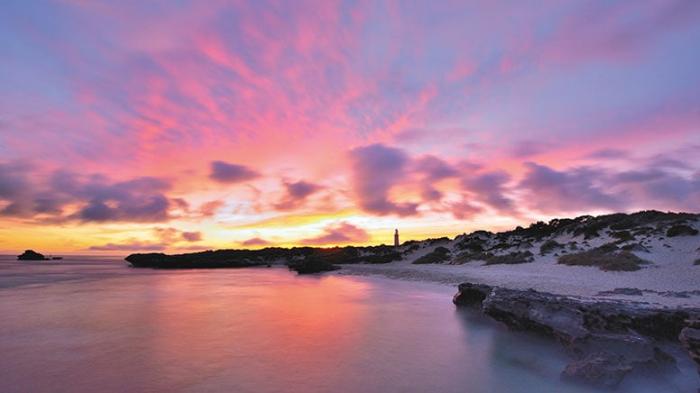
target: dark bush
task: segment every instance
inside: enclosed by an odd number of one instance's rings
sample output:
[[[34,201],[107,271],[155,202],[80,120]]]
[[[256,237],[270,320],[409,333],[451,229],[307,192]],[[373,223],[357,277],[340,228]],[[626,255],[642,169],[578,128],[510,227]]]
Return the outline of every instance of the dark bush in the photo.
[[[606,245],[597,248],[582,252],[567,255],[563,255],[558,258],[558,263],[573,266],[595,266],[604,271],[635,271],[640,269],[642,264],[647,264],[648,262],[638,257],[634,254],[628,251],[618,251],[612,250]]]
[[[402,254],[396,251],[391,251],[393,252],[388,252],[369,255],[360,258],[362,261],[367,263],[374,264],[383,264],[402,260]]]
[[[513,264],[528,263],[533,261],[534,257],[533,253],[529,251],[518,251],[507,254],[501,255],[493,255],[486,259],[485,265],[504,264]]]
[[[451,240],[447,237],[441,237],[439,238],[432,238],[424,240],[426,241],[428,245],[432,245],[436,244],[449,242]]]
[[[622,250],[629,251],[645,252],[649,252],[649,251],[646,247],[639,243],[631,243],[633,244],[628,244],[622,247]]]
[[[694,265],[699,266],[700,266],[700,258],[699,258],[694,261]]]
[[[441,263],[446,261],[450,259],[450,251],[446,248],[440,246],[431,252],[413,261],[413,264],[428,264]]]
[[[466,251],[458,254],[453,260],[454,264],[461,264],[470,262],[475,261],[485,261],[493,256],[493,254],[486,252],[472,252]]]
[[[484,251],[484,241],[480,239],[468,239],[470,240],[460,242],[456,245],[458,249],[463,250],[468,250],[474,252],[479,252]]]
[[[669,228],[666,233],[666,236],[670,237],[683,236],[693,236],[698,235],[699,231],[687,225],[683,224],[678,224],[680,225],[675,225]]]
[[[540,247],[540,255],[544,255],[553,251],[564,247],[565,246],[555,241],[556,240],[549,240],[545,241]]]
[[[619,231],[610,233],[611,237],[612,237],[619,240],[617,241],[623,242],[633,240],[636,238],[628,231],[626,230],[623,231]]]
[[[340,269],[340,267],[332,264],[320,258],[316,257],[307,257],[307,258],[300,260],[293,261],[288,263],[288,269],[295,271],[299,274],[310,274]]]

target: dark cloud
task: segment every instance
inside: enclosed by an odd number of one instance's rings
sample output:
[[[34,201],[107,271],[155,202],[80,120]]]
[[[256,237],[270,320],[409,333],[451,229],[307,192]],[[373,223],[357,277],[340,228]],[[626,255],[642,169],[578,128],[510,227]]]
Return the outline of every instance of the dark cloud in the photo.
[[[301,181],[284,183],[285,189],[285,194],[280,201],[274,204],[274,207],[278,210],[290,210],[298,207],[303,204],[307,197],[323,188],[320,186],[309,182]]]
[[[227,163],[223,161],[212,161],[210,168],[210,178],[221,183],[236,183],[254,179],[260,176],[260,174],[253,170],[243,165]]]
[[[350,153],[352,176],[352,183],[359,206],[365,211],[381,215],[396,214],[403,216],[416,214],[417,203],[397,203],[389,200],[389,192],[393,186],[405,179],[409,158],[402,150],[385,146],[380,143],[352,149]]]
[[[244,246],[263,246],[272,244],[268,241],[259,237],[253,237],[255,238],[248,239],[240,243]]]
[[[366,242],[370,237],[368,233],[363,229],[349,223],[343,222],[342,223],[325,227],[323,234],[316,237],[304,239],[300,241],[301,244],[310,245],[331,245]]]

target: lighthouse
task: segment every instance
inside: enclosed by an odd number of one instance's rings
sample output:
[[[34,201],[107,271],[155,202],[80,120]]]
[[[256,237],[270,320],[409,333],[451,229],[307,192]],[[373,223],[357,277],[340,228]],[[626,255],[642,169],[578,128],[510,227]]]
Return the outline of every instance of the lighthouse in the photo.
[[[394,245],[395,247],[399,247],[400,242],[399,241],[399,234],[398,229],[395,229],[394,238]]]

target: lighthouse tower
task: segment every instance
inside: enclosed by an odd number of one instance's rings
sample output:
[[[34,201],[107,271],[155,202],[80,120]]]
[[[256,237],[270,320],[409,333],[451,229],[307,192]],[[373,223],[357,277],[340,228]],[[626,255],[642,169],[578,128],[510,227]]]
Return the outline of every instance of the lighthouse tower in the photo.
[[[398,229],[395,229],[394,238],[394,245],[395,247],[399,247],[400,243],[399,240],[399,236]]]

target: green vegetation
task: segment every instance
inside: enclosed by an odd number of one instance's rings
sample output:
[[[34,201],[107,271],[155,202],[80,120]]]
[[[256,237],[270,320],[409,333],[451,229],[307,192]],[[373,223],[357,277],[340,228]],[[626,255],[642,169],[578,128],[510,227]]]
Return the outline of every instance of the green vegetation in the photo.
[[[332,264],[321,258],[316,256],[308,258],[302,260],[290,261],[287,266],[291,270],[295,271],[299,274],[312,274],[322,272],[335,270],[340,269],[340,267]]]
[[[516,251],[508,254],[500,255],[491,255],[486,261],[485,265],[504,264],[513,264],[528,263],[534,261],[534,256],[532,252],[528,251]]]
[[[439,246],[429,253],[415,260],[412,264],[430,264],[441,263],[446,261],[450,259],[450,253],[449,249],[445,248],[446,247]]]
[[[467,250],[473,252],[480,252],[484,251],[484,241],[480,239],[468,239],[470,240],[460,242],[456,244],[457,248],[461,250]]]
[[[668,237],[685,236],[693,236],[698,235],[699,231],[687,225],[683,224],[679,224],[673,226],[668,229],[666,234]]]
[[[635,271],[641,269],[641,265],[647,264],[649,262],[628,251],[618,250],[616,246],[609,243],[600,247],[586,251],[567,255],[563,255],[558,258],[558,263],[573,266],[595,266],[605,271]]]
[[[458,264],[462,264],[474,261],[485,261],[493,256],[493,254],[486,252],[472,252],[466,251],[460,253],[453,259],[453,263]]]
[[[630,241],[635,239],[635,237],[628,230],[624,230],[622,231],[612,232],[611,231],[610,236],[616,239],[620,242]]]
[[[545,241],[540,247],[540,255],[544,255],[551,252],[564,247],[564,245],[550,239],[550,240]]]

